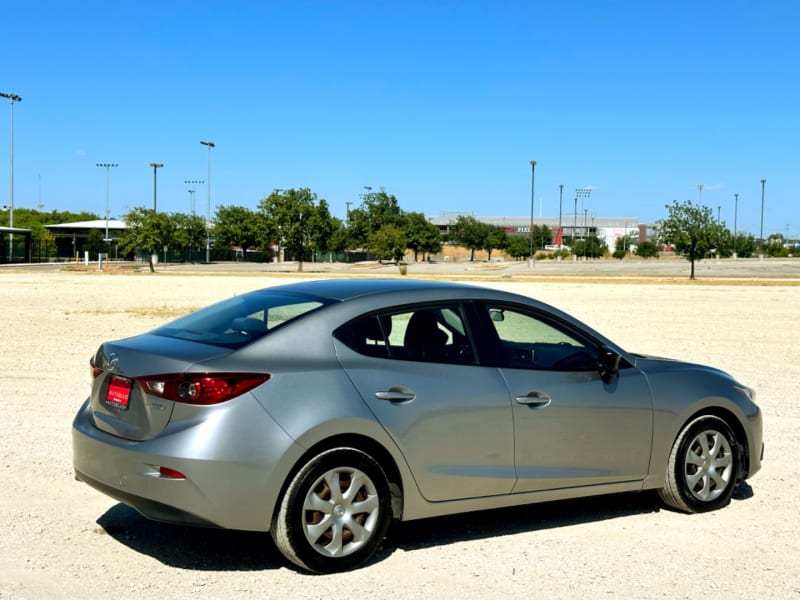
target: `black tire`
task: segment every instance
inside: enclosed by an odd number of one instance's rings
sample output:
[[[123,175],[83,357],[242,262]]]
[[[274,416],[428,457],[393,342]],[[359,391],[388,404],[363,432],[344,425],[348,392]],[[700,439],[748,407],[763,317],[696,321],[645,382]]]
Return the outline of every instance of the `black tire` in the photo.
[[[665,487],[658,492],[665,504],[680,511],[695,513],[711,511],[728,505],[738,481],[741,467],[738,443],[730,426],[721,418],[705,414],[686,424],[676,439],[670,453],[667,467]]]
[[[287,486],[271,528],[272,537],[277,547],[284,556],[299,567],[319,574],[344,571],[358,567],[370,558],[382,543],[391,519],[391,499],[387,478],[379,464],[367,454],[353,448],[337,448],[318,454],[302,467]]]

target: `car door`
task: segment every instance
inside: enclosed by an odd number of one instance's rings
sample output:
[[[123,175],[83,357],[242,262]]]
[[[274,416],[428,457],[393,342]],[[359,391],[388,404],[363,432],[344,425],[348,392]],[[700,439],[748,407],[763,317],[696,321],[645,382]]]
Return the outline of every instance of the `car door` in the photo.
[[[649,467],[652,436],[652,406],[649,386],[644,375],[631,365],[622,365],[614,383],[604,383],[598,368],[598,344],[573,327],[547,315],[527,308],[485,303],[481,312],[496,346],[497,364],[509,388],[514,414],[515,463],[518,480],[513,492],[523,492],[635,481],[645,478]]]
[[[396,443],[409,465],[421,494],[429,501],[442,501],[510,493],[515,482],[512,415],[511,402],[503,379],[496,368],[479,365],[472,337],[467,328],[462,305],[446,304],[388,311],[356,320],[337,332],[335,342],[340,362],[358,391],[377,419]]]

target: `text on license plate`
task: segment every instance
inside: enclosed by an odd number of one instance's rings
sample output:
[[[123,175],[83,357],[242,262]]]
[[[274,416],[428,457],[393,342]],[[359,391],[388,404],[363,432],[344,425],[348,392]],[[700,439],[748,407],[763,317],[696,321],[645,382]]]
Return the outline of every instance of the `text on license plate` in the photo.
[[[128,408],[130,392],[132,385],[131,380],[114,376],[111,380],[106,395],[105,402],[110,405],[124,410]]]

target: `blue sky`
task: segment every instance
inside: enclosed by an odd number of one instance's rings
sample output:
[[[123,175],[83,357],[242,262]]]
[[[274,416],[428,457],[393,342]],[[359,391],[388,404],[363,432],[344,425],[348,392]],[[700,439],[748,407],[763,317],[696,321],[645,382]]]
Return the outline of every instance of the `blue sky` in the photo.
[[[275,188],[306,187],[328,201],[335,216],[345,217],[347,201],[356,207],[366,185],[396,195],[403,209],[427,213],[460,212],[483,216],[526,216],[531,212],[531,160],[535,160],[535,215],[558,215],[559,184],[564,184],[563,214],[572,213],[575,188],[593,188],[584,205],[591,215],[659,220],[672,200],[701,200],[733,226],[735,193],[739,193],[737,228],[759,234],[762,178],[766,178],[764,232],[800,235],[798,191],[800,187],[800,35],[800,3],[789,1],[481,1],[329,2],[317,1],[227,1],[45,2],[5,3],[0,21],[3,56],[0,66],[0,91],[23,97],[14,107],[15,207],[105,212],[106,170],[95,165],[110,162],[110,216],[120,216],[133,206],[153,206],[153,161],[166,165],[158,171],[158,210],[190,212],[189,180],[207,180],[208,150],[198,142],[211,140],[211,202],[252,208]],[[8,204],[10,109],[0,98],[0,198]],[[206,213],[207,188],[197,185],[196,212]]]

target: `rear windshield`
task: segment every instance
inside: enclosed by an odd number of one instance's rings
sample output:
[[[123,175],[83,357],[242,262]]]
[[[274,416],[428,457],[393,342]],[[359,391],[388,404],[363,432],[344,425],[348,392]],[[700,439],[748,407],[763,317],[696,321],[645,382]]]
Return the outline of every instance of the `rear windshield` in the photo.
[[[185,316],[153,331],[154,335],[199,342],[233,348],[241,347],[265,335],[269,332],[307,313],[332,302],[315,297],[265,290],[234,297]]]

